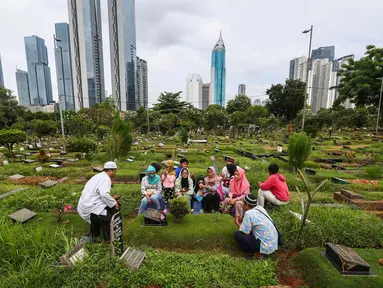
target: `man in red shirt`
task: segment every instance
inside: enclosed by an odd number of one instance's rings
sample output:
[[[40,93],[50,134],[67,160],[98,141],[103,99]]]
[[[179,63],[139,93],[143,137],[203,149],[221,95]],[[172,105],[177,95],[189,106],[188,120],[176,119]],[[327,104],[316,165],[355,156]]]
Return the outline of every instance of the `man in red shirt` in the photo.
[[[279,173],[279,166],[276,164],[270,164],[268,168],[269,175],[270,175],[268,179],[263,183],[259,181],[258,185],[259,187],[257,201],[260,206],[264,207],[265,200],[266,200],[273,204],[278,206],[285,205],[289,202],[290,198],[290,194],[287,186],[285,177]]]

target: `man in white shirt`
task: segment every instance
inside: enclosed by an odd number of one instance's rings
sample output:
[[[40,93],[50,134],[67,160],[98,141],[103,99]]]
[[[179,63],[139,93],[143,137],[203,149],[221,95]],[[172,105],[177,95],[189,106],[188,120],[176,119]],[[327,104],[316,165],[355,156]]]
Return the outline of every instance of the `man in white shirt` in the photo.
[[[116,209],[119,206],[117,201],[119,197],[117,196],[112,197],[110,194],[112,183],[111,179],[116,175],[117,170],[117,166],[115,162],[105,162],[103,172],[100,173],[94,176],[86,183],[78,204],[77,211],[82,218],[90,224],[90,232],[93,239],[100,237],[107,242],[110,238],[110,224],[112,216],[116,213]]]

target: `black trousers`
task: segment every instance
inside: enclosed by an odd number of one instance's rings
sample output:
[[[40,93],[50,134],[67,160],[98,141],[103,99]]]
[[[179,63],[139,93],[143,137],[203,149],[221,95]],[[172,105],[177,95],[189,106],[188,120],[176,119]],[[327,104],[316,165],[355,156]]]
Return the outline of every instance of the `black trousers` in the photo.
[[[241,249],[242,250],[246,253],[253,253],[260,252],[260,246],[261,242],[260,240],[255,238],[252,234],[246,234],[240,231],[236,231],[234,234],[234,237],[236,241],[239,245]]]
[[[204,197],[203,202],[203,206],[204,212],[210,213],[213,211],[218,212],[219,210],[220,201],[220,197],[218,193],[213,193],[215,194],[208,194]]]
[[[90,222],[91,220],[90,231],[91,237],[93,240],[97,238],[101,238],[104,241],[109,241],[110,239],[110,225],[112,216],[116,213],[116,209],[114,207],[112,208],[108,208],[107,206],[106,211],[107,209],[107,215],[97,215],[93,213],[90,214]]]

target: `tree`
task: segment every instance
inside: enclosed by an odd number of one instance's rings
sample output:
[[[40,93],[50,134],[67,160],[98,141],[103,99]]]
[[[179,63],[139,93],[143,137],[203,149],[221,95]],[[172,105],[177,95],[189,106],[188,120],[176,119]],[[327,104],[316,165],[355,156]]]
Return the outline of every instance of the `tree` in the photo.
[[[383,48],[380,48],[373,45],[366,46],[365,56],[357,60],[349,59],[348,63],[343,65],[337,74],[342,77],[338,87],[339,95],[334,104],[336,106],[349,99],[358,106],[372,105],[377,107],[379,102],[381,79],[383,76]],[[382,126],[383,116],[381,119],[380,126]],[[381,113],[383,112],[383,107]]]
[[[203,122],[203,111],[199,109],[194,107],[190,104],[186,104],[184,108],[178,115],[181,121],[183,126],[189,131],[197,128],[202,126]]]
[[[130,150],[132,143],[133,138],[131,134],[132,128],[130,122],[125,121],[120,118],[117,112],[113,123],[112,131],[109,143],[109,147],[106,147],[108,151],[114,150],[114,154],[116,158],[121,157],[125,157]],[[112,155],[108,152],[109,156]]]
[[[180,93],[181,95],[182,91],[180,91],[176,93],[162,92],[158,99],[159,104],[154,105],[153,109],[161,112],[161,114],[167,114],[171,113],[176,114],[180,113],[181,111],[187,104],[186,102],[180,100],[181,98]]]
[[[248,124],[254,124],[261,127],[265,120],[265,118],[268,118],[269,114],[269,113],[266,107],[260,106],[250,106],[247,110],[247,111]]]
[[[234,99],[228,101],[227,106],[227,112],[229,115],[237,111],[245,111],[251,106],[251,102],[250,98],[245,95],[236,95]]]
[[[42,120],[38,120],[34,119],[36,120],[32,120],[32,128],[33,132],[35,132],[38,137],[46,136],[50,135],[52,136],[56,134],[57,130],[57,123],[51,120],[45,120],[47,121]]]
[[[208,107],[204,113],[203,117],[204,125],[205,130],[213,130],[211,129],[218,127],[216,126],[225,127],[228,119],[227,114],[224,107],[219,106],[221,105],[215,104],[213,104],[208,106]]]
[[[25,114],[25,108],[21,106],[18,106],[18,103],[15,96],[12,95],[12,91],[4,88],[0,86],[0,129],[11,126],[15,123],[22,119]]]
[[[4,130],[0,130],[0,144],[5,146],[9,151],[9,152],[13,152],[12,151],[14,144],[18,143],[23,142],[26,140],[26,135],[24,131],[13,129],[2,129]]]
[[[231,126],[237,126],[241,124],[245,124],[249,121],[247,120],[248,118],[247,113],[243,111],[236,111],[230,115],[229,118],[229,122]]]
[[[188,142],[188,134],[185,128],[181,126],[180,131],[180,135],[181,141],[184,145],[185,144]]]
[[[284,118],[285,120],[290,121],[295,118],[300,110],[303,109],[305,94],[305,83],[298,80],[287,79],[285,85],[280,84],[272,85],[270,89],[267,89],[266,93],[269,97],[269,100],[266,105],[267,108],[274,116]]]
[[[311,138],[308,136],[303,132],[299,133],[296,133],[290,136],[289,141],[288,148],[289,160],[289,164],[291,168],[298,169],[302,169],[304,165],[304,163],[308,158],[311,152],[312,142]]]

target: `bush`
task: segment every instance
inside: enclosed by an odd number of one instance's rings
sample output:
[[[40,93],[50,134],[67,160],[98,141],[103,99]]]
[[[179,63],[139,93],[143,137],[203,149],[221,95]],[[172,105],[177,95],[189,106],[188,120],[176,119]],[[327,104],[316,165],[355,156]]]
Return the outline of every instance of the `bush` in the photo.
[[[188,141],[188,134],[185,128],[183,127],[181,127],[180,130],[180,134],[181,142],[183,143],[187,143]]]
[[[26,135],[24,131],[13,129],[6,129],[8,130],[3,129],[5,130],[0,130],[0,145],[4,145],[8,150],[10,152],[12,152],[13,146],[14,144],[22,142],[26,140]]]
[[[364,171],[366,174],[368,179],[377,180],[381,179],[383,175],[383,167],[377,165],[373,165],[365,168]]]
[[[291,134],[289,141],[288,148],[289,158],[289,162],[290,168],[299,169],[297,168],[302,169],[304,166],[304,164],[310,154],[311,150],[312,142],[311,138],[304,133],[296,133],[292,135]]]
[[[40,149],[39,152],[40,153],[36,156],[39,162],[44,163],[48,161],[49,157],[44,149]]]
[[[80,152],[84,153],[89,154],[93,153],[96,149],[96,145],[94,141],[88,138],[84,137],[80,138],[72,137],[67,142],[67,148],[66,148],[68,152]]]
[[[171,209],[170,210],[171,214],[175,217],[175,222],[179,223],[189,211],[188,207],[187,206],[187,202],[185,198],[183,197],[178,197],[170,201],[170,205]]]

